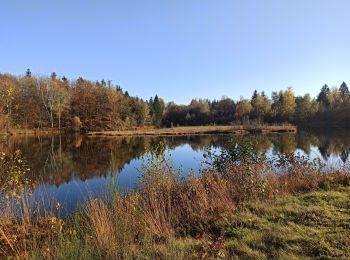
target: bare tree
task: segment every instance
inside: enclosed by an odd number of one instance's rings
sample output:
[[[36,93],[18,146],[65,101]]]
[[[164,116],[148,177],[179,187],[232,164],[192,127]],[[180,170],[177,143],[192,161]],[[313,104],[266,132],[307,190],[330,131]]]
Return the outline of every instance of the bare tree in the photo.
[[[55,113],[58,118],[58,127],[60,130],[61,126],[61,118],[62,114],[65,110],[69,108],[70,102],[70,94],[67,88],[58,82],[55,86],[56,86],[56,94],[54,100],[54,104],[53,109]]]
[[[56,83],[49,79],[45,78],[42,78],[37,80],[38,88],[40,91],[43,104],[48,114],[50,119],[51,127],[54,128],[54,115],[55,105],[58,94]]]

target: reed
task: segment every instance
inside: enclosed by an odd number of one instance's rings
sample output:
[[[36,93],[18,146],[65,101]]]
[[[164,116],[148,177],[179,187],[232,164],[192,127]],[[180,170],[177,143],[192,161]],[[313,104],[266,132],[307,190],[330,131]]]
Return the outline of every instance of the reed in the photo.
[[[130,130],[114,131],[92,131],[87,134],[90,136],[101,136],[105,137],[112,136],[145,136],[149,135],[156,136],[179,135],[211,134],[236,134],[238,135],[252,133],[260,133],[283,132],[289,132],[293,133],[297,132],[297,127],[292,125],[284,124],[286,125],[239,125],[217,126],[189,126],[166,128],[138,128]]]
[[[154,150],[143,166],[141,182],[138,191],[122,194],[117,190],[113,191],[112,199],[91,199],[79,212],[64,220],[56,216],[48,214],[42,217],[35,217],[26,205],[27,201],[21,200],[23,214],[15,216],[13,208],[7,207],[0,218],[0,256],[11,256],[18,259],[43,258],[54,259],[133,259],[137,258],[160,259],[212,258],[234,256],[265,258],[281,256],[290,256],[304,253],[305,257],[319,256],[323,254],[327,256],[350,257],[349,247],[331,246],[335,251],[328,251],[319,245],[316,240],[306,241],[304,245],[298,244],[298,253],[293,246],[296,240],[288,235],[289,241],[279,236],[278,228],[292,232],[297,237],[310,231],[305,221],[313,227],[319,225],[320,230],[317,234],[329,240],[327,228],[335,226],[337,221],[343,225],[336,229],[345,244],[350,242],[345,235],[350,226],[350,215],[344,211],[340,214],[328,204],[322,198],[328,194],[339,197],[338,207],[346,207],[349,203],[343,193],[349,192],[350,180],[349,172],[323,173],[317,165],[309,162],[306,158],[286,157],[279,161],[281,172],[277,172],[263,157],[255,156],[239,148],[233,157],[224,156],[225,160],[218,167],[219,158],[213,158],[211,166],[199,175],[191,174],[186,178],[181,178],[182,174],[172,166],[171,159]],[[314,202],[314,211],[310,212],[302,208],[304,195],[306,199],[309,194],[318,194]],[[299,215],[303,217],[293,227],[288,224]],[[293,211],[291,206],[297,199],[299,209]],[[312,252],[307,248],[311,245],[321,251]],[[286,222],[273,224],[276,218]],[[252,237],[247,233],[251,229],[256,237]],[[282,211],[282,217],[276,213]],[[322,200],[318,205],[317,199]],[[260,233],[256,230],[261,228]]]

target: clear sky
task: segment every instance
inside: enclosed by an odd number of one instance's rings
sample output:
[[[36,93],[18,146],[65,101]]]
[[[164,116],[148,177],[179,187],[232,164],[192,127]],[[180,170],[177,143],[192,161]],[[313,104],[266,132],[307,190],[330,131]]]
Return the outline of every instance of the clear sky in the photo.
[[[167,101],[174,101],[178,103],[187,103],[194,97],[216,99],[226,96],[237,99],[241,96],[250,97],[254,89],[263,90],[269,95],[272,91],[292,86],[297,94],[311,93],[314,97],[323,84],[327,83],[331,86],[339,86],[343,80],[350,84],[350,0],[116,0],[112,1],[102,0],[32,0],[28,1],[12,0],[0,0],[0,71],[20,75],[29,67],[33,74],[48,75],[54,71],[59,75],[71,78],[83,77],[92,80],[110,79],[115,84],[119,84],[131,94],[147,99],[157,93]]]

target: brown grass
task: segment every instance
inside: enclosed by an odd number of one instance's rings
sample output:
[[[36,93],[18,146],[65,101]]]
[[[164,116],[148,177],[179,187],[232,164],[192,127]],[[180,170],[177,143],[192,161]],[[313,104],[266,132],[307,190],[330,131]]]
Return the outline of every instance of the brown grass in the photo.
[[[79,225],[75,225],[73,221],[63,224],[62,220],[49,216],[43,219],[32,219],[29,211],[18,220],[14,218],[10,210],[3,214],[0,219],[0,256],[12,256],[22,259],[29,258],[33,251],[37,250],[41,256],[52,259],[57,258],[59,253],[68,258],[68,254],[88,255],[101,259],[130,259],[142,256],[150,259],[161,258],[159,253],[174,257],[178,251],[172,241],[179,237],[188,237],[200,239],[205,236],[213,242],[208,246],[214,250],[221,245],[227,223],[248,203],[253,202],[274,201],[276,197],[321,189],[326,189],[340,185],[350,186],[350,178],[348,174],[338,172],[330,174],[324,174],[306,167],[293,164],[287,173],[280,175],[273,173],[265,162],[261,161],[249,167],[243,164],[228,163],[222,172],[218,172],[212,169],[204,172],[199,176],[192,175],[185,180],[181,179],[173,168],[164,159],[156,162],[148,168],[143,168],[143,181],[138,191],[122,196],[117,192],[110,201],[98,199],[92,200],[86,205],[82,214],[79,218]],[[69,245],[74,245],[72,251],[69,250]],[[79,231],[80,235],[72,232],[72,230]],[[80,250],[91,250],[86,252]]]
[[[12,204],[12,206],[8,204],[0,215],[0,257],[9,256],[13,256],[17,259],[27,259],[31,258],[32,252],[40,248],[41,255],[47,257],[53,254],[53,241],[57,234],[62,230],[64,221],[53,216],[50,216],[39,218],[34,217],[33,213],[29,208],[27,199],[22,198],[21,200],[17,201],[16,207],[22,207],[22,211],[15,211]]]
[[[207,134],[238,134],[257,133],[280,132],[293,132],[293,133],[297,131],[297,127],[290,125],[232,125],[230,126],[190,126],[167,128],[152,128],[138,129],[118,131],[103,131],[99,132],[93,131],[88,133],[89,136],[137,136],[154,135],[158,136],[177,135],[184,135]]]
[[[49,128],[25,129],[17,128],[13,128],[6,131],[7,130],[0,130],[0,135],[14,135],[14,136],[18,135],[23,136],[23,135],[28,136],[43,136],[47,135],[51,136],[52,135],[56,135],[63,134],[65,130],[63,129],[53,128]]]

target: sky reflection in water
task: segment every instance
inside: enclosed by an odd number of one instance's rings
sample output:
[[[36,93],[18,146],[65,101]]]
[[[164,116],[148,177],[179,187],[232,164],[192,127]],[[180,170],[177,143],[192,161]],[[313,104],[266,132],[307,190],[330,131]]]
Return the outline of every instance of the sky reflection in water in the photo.
[[[153,147],[162,141],[167,148],[166,153],[170,154],[175,167],[182,170],[186,176],[190,171],[198,173],[202,166],[204,151],[209,148],[219,151],[232,138],[253,140],[256,144],[255,149],[260,152],[265,153],[270,158],[281,153],[290,153],[307,155],[312,159],[319,158],[329,166],[337,168],[342,167],[348,163],[350,147],[350,131],[334,131],[322,133],[299,131],[298,135],[288,134],[278,134],[237,137],[226,135],[215,135],[164,137],[92,138],[77,136],[61,136],[41,138],[31,137],[12,137],[0,143],[0,150],[10,152],[20,148],[31,169],[30,179],[37,184],[30,201],[36,203],[50,205],[53,210],[55,202],[60,201],[63,206],[64,212],[69,212],[75,209],[78,204],[82,204],[86,199],[106,196],[111,189],[111,185],[115,185],[123,192],[130,191],[136,187],[139,179],[142,162],[142,157],[146,156]]]

